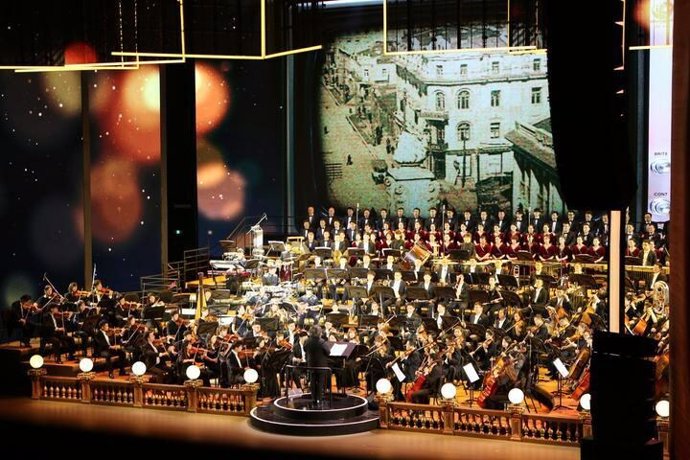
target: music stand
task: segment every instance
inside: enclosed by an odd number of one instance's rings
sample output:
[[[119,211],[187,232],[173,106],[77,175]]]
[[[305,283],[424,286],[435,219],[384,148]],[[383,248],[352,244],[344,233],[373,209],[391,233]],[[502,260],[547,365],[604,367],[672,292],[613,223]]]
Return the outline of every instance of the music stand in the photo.
[[[466,323],[466,327],[469,332],[469,337],[471,340],[472,335],[477,336],[477,341],[482,342],[485,340],[486,328],[480,324]]]
[[[316,247],[314,251],[314,253],[318,256],[323,260],[330,259],[332,258],[332,249],[328,247]]]
[[[389,280],[393,279],[393,273],[392,271],[387,269],[380,268],[375,270],[376,276],[375,275],[375,280],[380,280],[385,279]]]
[[[451,316],[445,315],[443,316],[442,317],[442,326],[443,330],[448,330],[453,329],[458,325],[461,323],[460,319],[454,316]]]
[[[625,257],[624,264],[627,265],[632,265],[637,266],[641,265],[641,262],[640,257],[626,256]]]
[[[389,255],[390,255],[397,259],[401,257],[401,252],[399,249],[386,248],[382,249],[382,254],[385,259]]]
[[[350,279],[366,279],[369,269],[365,268],[357,267],[349,267],[348,270]]]
[[[598,287],[596,281],[592,275],[580,274],[569,274],[569,280],[574,282],[583,287],[587,289],[597,289]]]
[[[505,302],[504,305],[513,306],[520,308],[522,308],[522,300],[520,296],[516,293],[512,291],[507,291],[501,290],[501,294]]]
[[[368,298],[366,288],[361,286],[356,286],[350,285],[345,287],[345,291],[348,299],[364,299]]]
[[[361,327],[370,327],[368,326],[376,327],[379,321],[383,321],[382,320],[379,315],[359,315],[360,328]]]
[[[558,282],[556,278],[550,275],[546,274],[538,274],[540,275],[535,275],[537,279],[541,279],[543,281],[544,285],[546,288],[550,288],[556,285],[557,285]]]
[[[589,254],[578,254],[574,256],[574,262],[579,263],[591,264],[595,263],[596,258]]]
[[[489,283],[490,274],[485,272],[477,272],[479,273],[475,273],[472,275],[473,279],[477,282],[474,284],[484,285],[488,285]]]
[[[404,349],[404,345],[402,340],[400,337],[394,336],[389,336],[388,339],[390,345],[393,350],[397,351],[401,351]]]
[[[474,305],[474,303],[479,302],[483,304],[488,303],[489,299],[489,292],[478,289],[471,289],[468,293],[468,305],[471,309]]]
[[[449,286],[436,286],[435,291],[436,297],[439,301],[443,300],[448,301],[455,300],[455,289]]]
[[[469,403],[469,407],[472,407],[472,403],[475,401],[473,393],[474,391],[473,384],[480,380],[479,374],[477,372],[473,364],[469,363],[463,366],[463,370],[465,373],[470,384],[471,385],[467,385],[469,388],[470,397],[464,402]]]
[[[212,335],[216,333],[219,324],[217,321],[209,322],[204,321],[199,323],[197,329],[197,335],[202,336],[208,334]]]
[[[518,260],[525,261],[534,261],[534,257],[533,254],[528,251],[522,250],[515,252],[515,255]]]
[[[413,301],[425,301],[429,300],[428,292],[423,287],[415,286],[411,286],[406,288],[406,299]]]
[[[436,319],[429,317],[423,317],[422,320],[423,325],[424,323],[424,327],[427,332],[432,333],[436,336],[437,336],[440,331],[437,324]]]
[[[347,248],[346,253],[348,257],[355,257],[359,259],[364,258],[362,257],[366,254],[363,248],[358,248],[351,247]]]
[[[555,394],[559,397],[559,404],[552,409],[555,410],[566,407],[562,405],[563,388],[562,390],[562,380],[569,376],[568,370],[563,363],[560,358],[555,358],[552,362],[557,371],[558,377],[558,386],[557,390]]]
[[[448,257],[450,260],[457,261],[465,261],[469,259],[470,257],[470,251],[462,249],[453,249],[449,251]]]
[[[97,328],[99,323],[101,320],[101,315],[93,315],[91,316],[87,316],[84,320],[80,328],[80,330],[85,332],[91,336]]]
[[[507,334],[505,331],[499,328],[494,326],[490,326],[488,329],[492,331],[494,335],[495,341],[496,343],[500,343],[502,340]]]
[[[339,313],[327,313],[325,321],[331,322],[336,328],[344,324],[347,324],[349,320],[349,314],[343,313],[337,312]]]
[[[408,282],[414,282],[414,283],[423,281],[422,280],[422,278],[417,279],[415,276],[415,272],[411,270],[401,271],[402,279],[403,281]]]
[[[159,306],[155,307],[151,307],[147,308],[143,311],[142,319],[151,320],[158,320],[163,318],[166,309],[165,306]]]
[[[304,275],[306,279],[318,280],[327,278],[326,277],[326,273],[324,268],[308,268],[304,270]]]
[[[502,274],[498,274],[497,277],[499,285],[504,288],[509,289],[516,289],[519,287],[518,278],[513,275]]]
[[[273,241],[269,240],[268,243],[269,244],[269,248],[266,254],[266,256],[280,256],[285,250],[285,246],[284,242],[280,241]]]
[[[349,277],[349,273],[347,269],[333,268],[332,269],[328,269],[325,273],[330,280],[330,278],[337,279],[348,279]]]

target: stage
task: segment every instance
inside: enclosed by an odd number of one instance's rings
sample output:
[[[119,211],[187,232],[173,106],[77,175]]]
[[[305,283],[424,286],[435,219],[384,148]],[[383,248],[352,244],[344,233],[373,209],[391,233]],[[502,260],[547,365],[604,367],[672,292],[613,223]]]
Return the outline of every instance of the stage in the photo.
[[[84,452],[130,455],[140,449],[158,454],[181,453],[227,454],[230,447],[234,454],[258,455],[262,458],[384,458],[415,459],[419,458],[489,460],[577,460],[580,455],[579,449],[567,447],[453,436],[447,436],[401,431],[379,430],[356,434],[324,437],[296,437],[262,432],[252,427],[248,419],[243,417],[219,417],[215,415],[158,410],[132,409],[95,405],[32,400],[25,398],[2,399],[0,406],[0,428],[7,439],[17,439],[23,442],[8,443],[5,449],[6,454],[30,452],[34,455],[49,454],[58,446],[67,448],[72,439],[75,443],[69,448]],[[36,439],[30,444],[26,444],[26,439]]]

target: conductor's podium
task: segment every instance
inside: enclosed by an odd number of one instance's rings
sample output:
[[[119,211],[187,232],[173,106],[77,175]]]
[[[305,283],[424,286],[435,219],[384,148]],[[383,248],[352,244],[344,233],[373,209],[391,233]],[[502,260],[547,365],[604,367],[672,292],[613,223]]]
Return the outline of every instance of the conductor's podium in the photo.
[[[252,426],[262,430],[273,433],[303,436],[323,436],[342,435],[369,431],[377,428],[379,420],[378,412],[368,410],[368,400],[359,396],[348,394],[332,394],[332,398],[327,398],[319,409],[311,408],[311,396],[308,392],[300,395],[292,396],[286,396],[276,399],[270,406],[256,407],[250,413]]]

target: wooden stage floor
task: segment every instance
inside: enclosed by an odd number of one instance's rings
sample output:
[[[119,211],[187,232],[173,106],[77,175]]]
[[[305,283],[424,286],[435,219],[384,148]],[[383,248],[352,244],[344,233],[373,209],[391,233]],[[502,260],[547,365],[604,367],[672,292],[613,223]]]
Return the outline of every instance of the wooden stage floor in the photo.
[[[79,439],[102,439],[106,446],[108,438],[124,439],[149,438],[165,448],[165,440],[190,443],[241,452],[262,451],[260,458],[324,457],[417,459],[421,458],[489,460],[523,459],[528,460],[577,460],[581,452],[576,448],[432,434],[382,430],[352,435],[312,438],[284,436],[261,432],[251,427],[246,417],[220,417],[216,415],[172,412],[161,410],[139,409],[32,400],[28,398],[7,398],[0,400],[0,425],[4,429],[29,425],[37,427],[32,432],[37,434],[36,441],[41,442],[43,434],[68,427],[82,433]],[[31,447],[23,444],[22,451],[30,452]],[[122,453],[134,453],[125,445]],[[66,443],[54,447],[58,450],[65,448]]]

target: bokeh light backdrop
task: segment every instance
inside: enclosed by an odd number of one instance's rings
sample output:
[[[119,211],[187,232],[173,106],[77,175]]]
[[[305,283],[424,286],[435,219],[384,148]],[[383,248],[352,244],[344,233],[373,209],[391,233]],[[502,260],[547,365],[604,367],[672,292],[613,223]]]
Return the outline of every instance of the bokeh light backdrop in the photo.
[[[39,295],[44,272],[61,291],[73,280],[83,283],[83,252],[84,234],[82,162],[82,80],[88,87],[88,107],[84,116],[89,117],[91,149],[91,199],[93,258],[98,276],[106,285],[118,291],[137,290],[141,276],[160,272],[160,83],[158,67],[144,66],[138,70],[87,72],[83,81],[79,72],[48,72],[41,74],[0,73],[0,143],[3,165],[0,184],[0,213],[8,228],[3,245],[4,258],[0,273],[0,295],[6,306],[24,293]],[[199,244],[217,246],[217,240],[226,236],[245,214],[281,215],[284,182],[279,172],[282,166],[284,112],[281,61],[256,63],[197,63],[195,68],[198,153]],[[87,62],[91,59],[88,47],[77,43],[69,49],[70,62]]]

